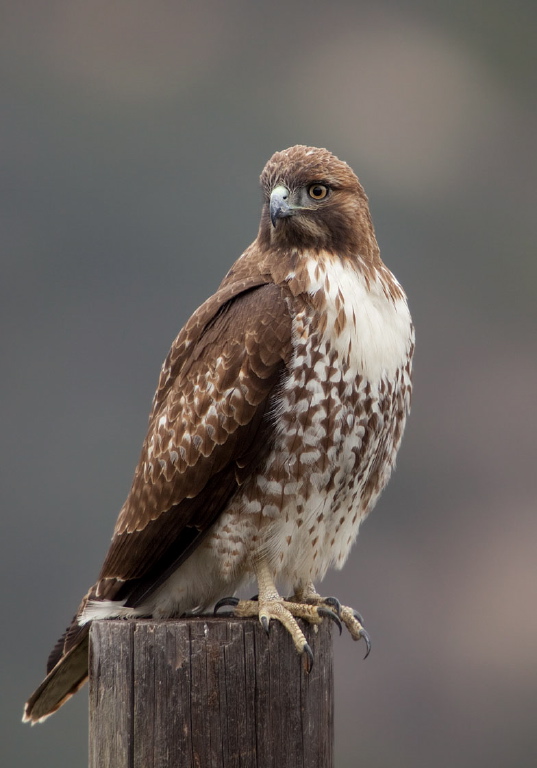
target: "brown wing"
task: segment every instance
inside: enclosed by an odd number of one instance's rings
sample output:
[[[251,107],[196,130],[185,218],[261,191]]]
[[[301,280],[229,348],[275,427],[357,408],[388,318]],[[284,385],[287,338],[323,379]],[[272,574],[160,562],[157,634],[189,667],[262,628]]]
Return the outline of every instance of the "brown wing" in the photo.
[[[120,513],[111,546],[91,598],[126,599],[128,605],[136,605],[159,585],[191,553],[241,484],[270,450],[272,426],[271,415],[272,398],[286,371],[291,352],[291,319],[283,288],[272,283],[248,289],[224,302],[216,295],[198,310],[176,341],[164,365],[140,459],[129,495]]]
[[[188,556],[239,487],[270,450],[272,434],[271,405],[291,354],[291,319],[284,289],[267,281],[267,276],[235,277],[231,270],[221,289],[194,314],[176,340],[163,367],[150,418],[149,428],[129,495],[119,516],[114,536],[99,579],[82,602],[79,613],[90,598],[126,599],[129,606],[141,602]],[[89,624],[79,626],[76,617],[49,656],[46,678],[26,703],[25,719],[37,721],[57,710],[87,679],[87,641]]]

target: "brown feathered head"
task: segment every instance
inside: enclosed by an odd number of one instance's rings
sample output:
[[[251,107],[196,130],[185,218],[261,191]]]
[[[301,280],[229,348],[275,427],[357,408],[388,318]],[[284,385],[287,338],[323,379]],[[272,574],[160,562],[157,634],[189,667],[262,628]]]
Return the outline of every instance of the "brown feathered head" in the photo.
[[[298,145],[273,155],[264,168],[260,180],[264,196],[264,203],[258,240],[265,246],[287,249],[294,248],[330,251],[339,255],[372,257],[377,249],[369,211],[367,197],[357,177],[348,164],[340,160],[326,149]]]

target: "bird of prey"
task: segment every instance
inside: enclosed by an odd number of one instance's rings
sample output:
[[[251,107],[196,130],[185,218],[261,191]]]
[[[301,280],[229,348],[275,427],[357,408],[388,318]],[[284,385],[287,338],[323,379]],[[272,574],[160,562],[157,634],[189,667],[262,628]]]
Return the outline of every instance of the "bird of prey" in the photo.
[[[359,614],[333,598],[322,598],[314,586],[331,565],[341,569],[364,521],[392,473],[410,405],[414,331],[403,289],[381,259],[365,193],[352,169],[326,150],[298,145],[272,155],[260,177],[264,199],[258,236],[226,274],[217,291],[195,312],[178,335],[162,368],[138,465],[98,580],[85,596],[72,623],[49,656],[48,675],[26,704],[24,719],[36,723],[53,713],[85,683],[88,673],[88,631],[91,620],[138,617],[168,618],[202,611],[217,602],[233,604],[236,617],[256,616],[267,630],[272,619],[284,624],[308,668],[312,654],[296,618],[319,624],[326,616],[346,625],[354,639],[367,638]],[[257,581],[258,598],[238,601],[232,594],[252,577]],[[289,588],[291,597],[281,598],[276,581]]]

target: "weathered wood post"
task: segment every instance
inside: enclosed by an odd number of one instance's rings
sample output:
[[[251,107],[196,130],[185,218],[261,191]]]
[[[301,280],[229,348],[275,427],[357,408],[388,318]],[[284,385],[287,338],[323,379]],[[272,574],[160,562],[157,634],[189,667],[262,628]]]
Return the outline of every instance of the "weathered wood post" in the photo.
[[[272,622],[268,637],[257,620],[223,617],[200,617],[183,620],[110,620],[93,622],[90,635],[90,768],[333,768],[333,685],[331,628],[326,620],[317,633],[311,625],[304,628],[316,661],[310,674],[306,673],[286,631],[276,622]]]

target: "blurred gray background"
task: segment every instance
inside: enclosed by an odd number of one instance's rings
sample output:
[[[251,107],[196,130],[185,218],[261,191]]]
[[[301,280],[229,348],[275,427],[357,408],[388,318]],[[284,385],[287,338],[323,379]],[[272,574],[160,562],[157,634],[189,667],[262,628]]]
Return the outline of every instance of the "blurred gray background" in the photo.
[[[536,3],[520,0],[455,0],[451,2],[240,2],[28,0],[0,3],[0,57],[2,64],[1,344],[2,586],[0,761],[3,767],[84,768],[87,763],[87,695],[82,693],[42,727],[21,725],[22,703],[42,677],[47,654],[98,572],[136,463],[160,366],[171,342],[192,311],[214,290],[228,267],[256,235],[260,208],[258,176],[270,154],[298,142],[328,147],[355,169],[368,192],[383,256],[407,290],[417,329],[414,406],[395,476],[363,531],[343,572],[330,574],[322,588],[363,611],[374,645],[370,658],[347,636],[335,638],[337,767],[341,768],[534,767],[537,760],[536,490],[537,303],[536,218]]]

